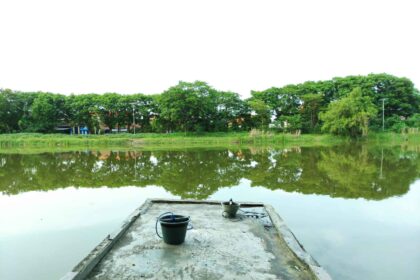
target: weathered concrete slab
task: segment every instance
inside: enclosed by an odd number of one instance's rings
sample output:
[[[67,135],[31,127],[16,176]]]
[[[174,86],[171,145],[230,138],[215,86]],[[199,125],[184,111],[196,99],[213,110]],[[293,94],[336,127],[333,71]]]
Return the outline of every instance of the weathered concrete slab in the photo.
[[[143,208],[139,209],[123,226],[114,237],[111,236],[103,242],[66,277],[70,279],[106,279],[331,279],[328,275],[303,249],[278,215],[274,213],[272,208],[259,205],[245,209],[253,211],[270,214],[266,217],[257,219],[244,216],[240,219],[230,220],[222,217],[222,209],[220,204],[214,203],[176,203],[168,201],[148,201]],[[155,235],[155,225],[156,219],[160,214],[169,211],[190,217],[194,228],[187,232],[185,243],[181,245],[168,245]]]

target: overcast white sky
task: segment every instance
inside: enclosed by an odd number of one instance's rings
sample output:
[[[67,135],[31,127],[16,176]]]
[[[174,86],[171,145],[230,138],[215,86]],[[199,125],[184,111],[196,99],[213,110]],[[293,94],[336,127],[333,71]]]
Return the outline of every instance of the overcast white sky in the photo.
[[[0,87],[26,91],[48,91],[62,93],[118,92],[123,93],[159,93],[181,80],[187,81],[204,80],[217,89],[236,91],[246,98],[251,90],[262,90],[270,87],[313,80],[320,80],[340,76],[385,72],[398,76],[405,76],[413,80],[416,86],[420,88],[420,2],[404,0],[388,1],[359,0],[343,1],[312,0],[300,1],[193,0],[105,1],[73,0],[69,1],[49,0],[28,1],[12,0],[0,0]]]

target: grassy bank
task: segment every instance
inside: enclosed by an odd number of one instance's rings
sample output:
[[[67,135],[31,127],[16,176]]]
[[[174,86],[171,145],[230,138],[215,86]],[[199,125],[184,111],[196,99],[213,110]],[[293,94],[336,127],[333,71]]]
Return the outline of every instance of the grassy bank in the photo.
[[[386,133],[371,133],[364,141],[371,143],[389,145],[399,145],[407,143],[414,144],[420,144],[420,133],[411,133],[407,134],[388,132],[384,132]]]
[[[277,145],[309,146],[332,145],[354,141],[385,145],[397,145],[407,143],[420,143],[420,134],[373,133],[370,134],[369,137],[357,140],[325,134],[304,134],[299,136],[291,134],[254,133],[243,132],[239,133],[208,133],[200,134],[188,133],[156,134],[152,133],[140,134],[84,135],[40,134],[33,133],[11,134],[0,134],[0,150],[33,149],[70,149],[104,147],[120,148],[124,149],[148,147],[148,148],[159,147],[179,148],[186,147],[215,147]]]
[[[155,146],[213,146],[248,145],[282,145],[286,144],[309,145],[320,145],[330,143],[340,143],[348,139],[326,135],[302,135],[298,136],[290,134],[270,134],[260,133],[255,135],[245,132],[239,133],[208,133],[200,134],[188,133],[156,134],[152,133],[142,134],[85,135],[38,134],[34,133],[10,134],[0,134],[0,149],[17,148],[56,147],[130,147]]]

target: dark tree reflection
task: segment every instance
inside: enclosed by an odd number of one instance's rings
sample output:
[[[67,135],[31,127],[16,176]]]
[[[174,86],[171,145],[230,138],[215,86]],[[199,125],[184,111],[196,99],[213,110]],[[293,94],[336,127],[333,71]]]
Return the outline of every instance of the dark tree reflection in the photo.
[[[273,190],[280,189],[291,192],[328,195],[333,197],[381,199],[406,193],[411,183],[419,177],[420,169],[418,151],[399,148],[391,148],[369,147],[360,145],[336,146],[335,147],[280,149],[194,150],[176,151],[131,151],[125,152],[101,150],[84,152],[50,153],[29,155],[15,154],[0,154],[0,192],[11,195],[34,190],[48,190],[72,186],[92,188],[106,186],[110,187],[133,186],[143,187],[150,185],[161,186],[173,194],[186,198],[206,199],[220,188],[235,186],[244,178],[251,181],[251,186],[261,186]]]

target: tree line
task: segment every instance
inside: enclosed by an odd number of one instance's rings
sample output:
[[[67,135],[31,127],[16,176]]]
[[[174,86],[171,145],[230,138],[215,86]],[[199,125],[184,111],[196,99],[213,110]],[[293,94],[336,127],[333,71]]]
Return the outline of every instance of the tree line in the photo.
[[[0,133],[31,132],[51,133],[59,126],[66,125],[72,127],[85,126],[92,132],[100,133],[106,127],[110,129],[118,129],[125,128],[132,131],[136,125],[136,132],[197,132],[246,131],[253,128],[264,129],[272,129],[285,132],[300,131],[307,133],[329,132],[354,136],[365,134],[368,129],[381,129],[383,113],[386,129],[399,130],[407,126],[420,127],[420,94],[409,79],[386,74],[370,74],[366,76],[351,76],[335,78],[325,81],[310,81],[303,83],[270,88],[262,91],[251,91],[251,98],[241,99],[237,93],[217,90],[204,82],[181,82],[159,94],[149,95],[141,94],[123,95],[115,93],[96,94],[66,95],[42,92],[24,92],[0,89]],[[385,110],[381,111],[384,104]]]

